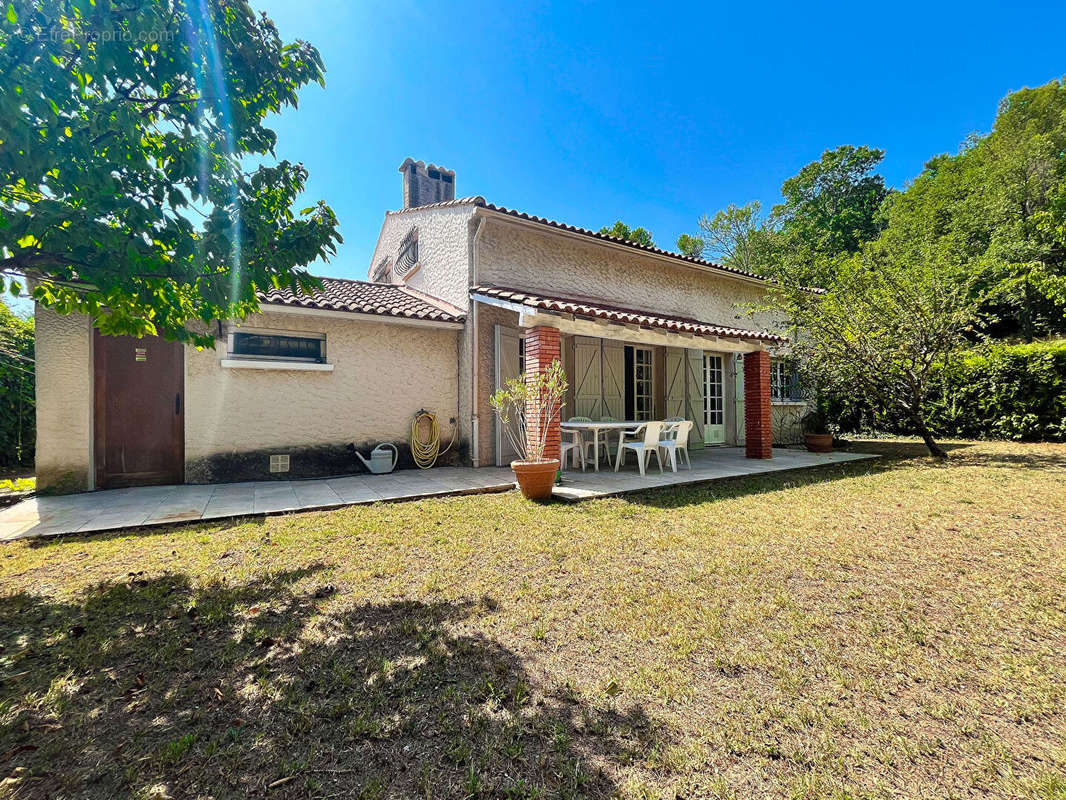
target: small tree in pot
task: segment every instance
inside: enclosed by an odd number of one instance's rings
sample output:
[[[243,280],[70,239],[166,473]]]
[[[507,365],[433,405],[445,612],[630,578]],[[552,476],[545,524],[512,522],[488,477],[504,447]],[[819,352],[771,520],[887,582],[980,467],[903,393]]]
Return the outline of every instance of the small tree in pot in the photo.
[[[560,465],[559,458],[545,458],[548,433],[557,419],[567,385],[564,371],[559,361],[555,359],[546,370],[534,376],[522,376],[508,381],[506,385],[491,396],[490,401],[511,444],[523,458],[510,463],[521,490],[526,499],[547,499],[551,494],[553,481]]]
[[[819,408],[809,412],[803,417],[802,424],[805,436],[805,444],[807,449],[812,452],[823,453],[831,452],[833,448],[833,436],[829,429],[827,418]]]

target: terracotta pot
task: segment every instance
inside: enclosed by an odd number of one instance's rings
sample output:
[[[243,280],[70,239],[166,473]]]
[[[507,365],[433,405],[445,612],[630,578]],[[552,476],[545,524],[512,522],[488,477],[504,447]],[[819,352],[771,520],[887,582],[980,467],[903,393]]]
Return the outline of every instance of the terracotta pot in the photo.
[[[807,450],[811,452],[822,453],[828,453],[833,451],[833,438],[832,434],[805,434],[805,442]]]
[[[531,500],[544,500],[550,498],[557,473],[560,466],[560,461],[556,459],[540,461],[513,461],[510,465],[516,476],[519,487],[524,497]]]

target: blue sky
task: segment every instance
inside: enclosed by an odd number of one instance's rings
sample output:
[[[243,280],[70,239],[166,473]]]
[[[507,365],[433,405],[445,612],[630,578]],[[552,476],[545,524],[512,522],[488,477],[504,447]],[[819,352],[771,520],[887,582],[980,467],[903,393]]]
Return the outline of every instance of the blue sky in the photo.
[[[857,3],[833,6],[783,2],[643,6],[623,3],[474,3],[251,0],[274,19],[285,39],[304,38],[318,47],[327,65],[326,88],[306,87],[299,108],[275,119],[280,157],[303,161],[311,171],[307,199],[325,199],[338,214],[345,242],[337,258],[316,270],[337,276],[364,277],[384,212],[401,204],[400,163],[408,156],[454,168],[459,195],[479,194],[496,203],[594,229],[619,219],[651,229],[658,245],[672,248],[679,233],[694,230],[697,218],[731,202],[776,201],[781,182],[831,147],[846,143],[878,146],[888,151],[882,170],[891,185],[903,186],[934,153],[954,151],[968,133],[989,129],[999,100],[1010,90],[1043,83],[1066,72],[1062,5],[968,3],[956,5]]]
[[[275,20],[284,39],[304,38],[320,48],[327,68],[326,89],[311,85],[302,91],[300,107],[271,120],[279,135],[278,157],[304,162],[311,173],[306,200],[325,199],[338,214],[345,243],[332,263],[314,266],[319,274],[364,278],[385,210],[401,205],[400,163],[408,156],[454,168],[459,195],[481,194],[492,202],[594,229],[619,219],[651,229],[657,244],[672,249],[679,233],[694,231],[698,217],[734,202],[776,202],[781,182],[831,147],[846,143],[876,146],[888,151],[882,171],[893,186],[903,186],[933,154],[955,150],[968,133],[989,129],[999,100],[1010,90],[1043,83],[1066,72],[1062,4],[923,4],[859,3],[820,6],[796,2],[663,4],[587,3],[528,4],[339,0],[251,0]]]

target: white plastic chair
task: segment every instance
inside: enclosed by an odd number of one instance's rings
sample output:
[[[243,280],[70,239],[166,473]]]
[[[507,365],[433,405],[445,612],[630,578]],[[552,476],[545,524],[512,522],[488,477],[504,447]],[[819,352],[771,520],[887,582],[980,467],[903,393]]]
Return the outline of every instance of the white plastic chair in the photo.
[[[583,459],[590,462],[593,445],[593,439],[586,435],[586,431],[575,430],[570,432],[575,438],[575,442],[582,442]],[[590,417],[584,416],[573,416],[568,419],[567,422],[588,423],[594,422]]]
[[[612,462],[613,458],[610,452],[610,440],[611,430],[601,430],[597,432],[597,437],[600,441],[600,446],[599,450],[601,458],[605,458],[609,465]],[[599,419],[600,422],[618,422],[619,420],[609,416],[601,416]],[[589,447],[593,446],[590,440]]]
[[[645,475],[647,465],[650,461],[651,453],[655,453],[661,474],[663,470],[662,461],[658,446],[661,436],[664,423],[659,421],[647,422],[643,427],[643,433],[639,428],[627,431],[625,435],[638,435],[643,434],[641,438],[628,441],[623,437],[620,443],[614,471],[619,471],[627,450],[633,450],[638,456],[638,465],[641,476]]]
[[[576,462],[580,459],[581,470],[585,471],[586,466],[585,441],[580,430],[567,430],[563,432],[573,436],[574,440],[570,442],[560,442],[560,460],[561,466],[565,467],[567,454],[572,451],[574,452],[573,464],[576,468]]]
[[[664,420],[664,428],[662,438],[664,439],[669,438],[676,433],[677,427],[678,424],[684,421],[685,417],[676,416],[669,417]]]
[[[661,438],[658,445],[660,462],[664,451],[669,451],[672,472],[678,472],[677,460],[678,452],[681,451],[684,455],[684,462],[691,471],[691,465],[687,448],[689,435],[694,424],[692,420],[682,420],[669,432]]]

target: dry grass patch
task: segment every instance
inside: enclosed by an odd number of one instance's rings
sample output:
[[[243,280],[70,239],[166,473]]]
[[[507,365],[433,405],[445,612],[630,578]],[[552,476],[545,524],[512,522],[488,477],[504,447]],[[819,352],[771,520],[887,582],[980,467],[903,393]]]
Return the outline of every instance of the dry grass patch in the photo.
[[[239,522],[5,545],[0,552],[0,775],[0,794],[16,797],[751,797],[1066,797],[1066,446],[979,444],[956,448],[947,464],[937,464],[895,444],[885,461],[570,505],[531,505],[514,493],[364,507]]]

